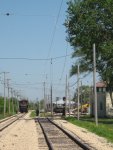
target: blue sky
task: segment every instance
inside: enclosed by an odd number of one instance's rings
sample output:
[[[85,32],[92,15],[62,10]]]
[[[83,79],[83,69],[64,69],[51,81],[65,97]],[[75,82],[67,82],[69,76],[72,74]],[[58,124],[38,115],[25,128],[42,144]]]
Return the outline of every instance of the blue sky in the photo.
[[[72,53],[72,49],[66,41],[66,35],[67,37],[65,26],[63,25],[66,18],[66,11],[67,7],[66,0],[63,1],[59,17],[58,16],[59,11],[61,3],[61,0],[4,0],[0,0],[0,58],[21,58],[42,59],[46,59],[60,57],[62,58],[53,59],[53,63],[51,66],[51,60],[41,60],[9,59],[11,60],[5,59],[0,59],[0,72],[6,71],[7,72],[11,72],[5,76],[11,79],[10,86],[15,90],[21,90],[22,95],[29,98],[30,100],[43,99],[43,82],[46,82],[46,94],[50,96],[50,89],[51,77],[52,75],[53,91],[53,98],[58,97],[63,97],[65,93],[65,79],[66,73],[68,76],[72,64],[75,60],[72,60],[70,56],[66,57],[61,57]],[[76,83],[76,78],[72,78],[74,79],[70,79],[70,84]],[[2,94],[3,85],[1,83],[0,89]],[[5,15],[7,13],[11,14],[9,16]],[[4,75],[1,75],[2,80]],[[90,82],[86,80],[83,82]],[[58,18],[57,24],[55,23]],[[72,91],[73,94],[73,88]]]

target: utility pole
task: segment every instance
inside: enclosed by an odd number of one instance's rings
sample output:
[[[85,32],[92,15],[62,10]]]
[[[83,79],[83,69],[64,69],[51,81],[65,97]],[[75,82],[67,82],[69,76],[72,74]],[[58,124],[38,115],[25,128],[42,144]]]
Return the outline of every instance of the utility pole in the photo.
[[[52,96],[52,91],[53,93],[52,89],[53,91],[52,87],[53,89],[52,84],[52,57],[51,59],[51,84],[50,91],[51,103],[51,117],[53,117],[53,105]]]
[[[19,95],[17,91],[17,114],[19,111]]]
[[[82,94],[82,80],[81,83],[81,98],[80,96],[81,100],[80,98],[81,104],[81,114],[83,110],[82,109],[83,102],[82,97],[83,99]]]
[[[39,114],[39,118],[40,116],[40,100],[38,100],[38,104]]]
[[[45,94],[45,81],[43,84],[44,88],[44,117],[45,115],[45,106],[46,102],[45,101],[46,101]]]
[[[5,91],[6,85],[6,73],[10,73],[8,72],[3,72],[4,76],[4,116],[5,118],[6,110],[6,95]]]
[[[48,111],[50,111],[50,95],[48,93],[47,97],[48,105],[47,104],[48,108],[47,106]]]
[[[11,88],[11,92],[12,104],[12,109],[14,115],[14,108],[13,95],[13,88]]]
[[[77,117],[78,121],[80,116],[79,111],[79,66],[78,64],[78,68],[77,79],[77,90],[78,88],[77,93],[77,101],[78,99],[77,104],[78,106],[77,109],[78,107],[77,112],[78,110]]]
[[[6,99],[5,90],[6,84],[5,80],[7,80],[5,78],[6,72],[2,72],[4,73],[4,116],[5,118],[6,108]]]
[[[17,91],[14,91],[15,99],[15,101],[16,113],[18,112],[18,95],[17,97],[18,93]]]
[[[16,91],[14,89],[13,92],[14,100],[13,98],[14,110],[14,114],[15,112],[17,107],[16,102]]]
[[[70,92],[69,85],[69,81],[68,83],[68,95],[69,107],[69,117],[70,115],[71,103],[70,96]]]
[[[9,115],[11,111],[10,110],[10,100],[9,91],[10,87],[9,86],[9,81],[12,79],[7,79],[7,84],[8,92],[8,96],[9,108]]]
[[[67,74],[66,76],[66,80],[65,93],[65,118],[67,114]]]
[[[52,95],[52,83],[51,85],[50,93],[51,97],[51,117],[53,117],[53,108]]]
[[[98,119],[97,106],[97,97],[96,84],[96,55],[95,44],[93,44],[93,79],[94,93],[95,107],[95,121],[97,127],[98,125]]]

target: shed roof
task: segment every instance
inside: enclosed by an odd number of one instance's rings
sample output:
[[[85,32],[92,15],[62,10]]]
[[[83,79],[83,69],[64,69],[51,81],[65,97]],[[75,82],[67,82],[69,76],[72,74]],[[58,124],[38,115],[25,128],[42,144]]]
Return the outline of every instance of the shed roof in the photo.
[[[106,83],[102,81],[96,83],[96,87],[106,87]]]

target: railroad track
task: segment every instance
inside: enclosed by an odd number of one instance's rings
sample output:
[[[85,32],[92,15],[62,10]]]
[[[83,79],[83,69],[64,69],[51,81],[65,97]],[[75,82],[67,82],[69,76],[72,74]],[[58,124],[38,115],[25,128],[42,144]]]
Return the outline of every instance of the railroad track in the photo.
[[[6,128],[12,124],[20,118],[24,116],[26,114],[17,114],[19,115],[15,115],[13,116],[0,121],[0,132],[4,130]]]
[[[38,121],[45,137],[48,147],[49,150],[91,150],[91,148],[80,140],[81,139],[78,139],[73,136],[65,130],[56,124],[51,120],[47,118],[38,118],[34,121]]]

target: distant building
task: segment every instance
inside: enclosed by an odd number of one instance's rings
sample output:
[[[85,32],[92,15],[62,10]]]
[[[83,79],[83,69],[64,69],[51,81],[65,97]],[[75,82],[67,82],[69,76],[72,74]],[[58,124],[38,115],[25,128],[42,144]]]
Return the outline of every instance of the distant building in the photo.
[[[97,96],[97,103],[98,117],[102,117],[113,116],[113,112],[112,105],[110,97],[109,90],[108,88],[104,82],[98,82],[97,84],[96,82]],[[91,111],[90,111],[92,116],[94,116],[95,112],[95,107],[94,98],[93,98],[94,96],[92,91],[91,98],[91,103],[90,101],[91,107]]]

